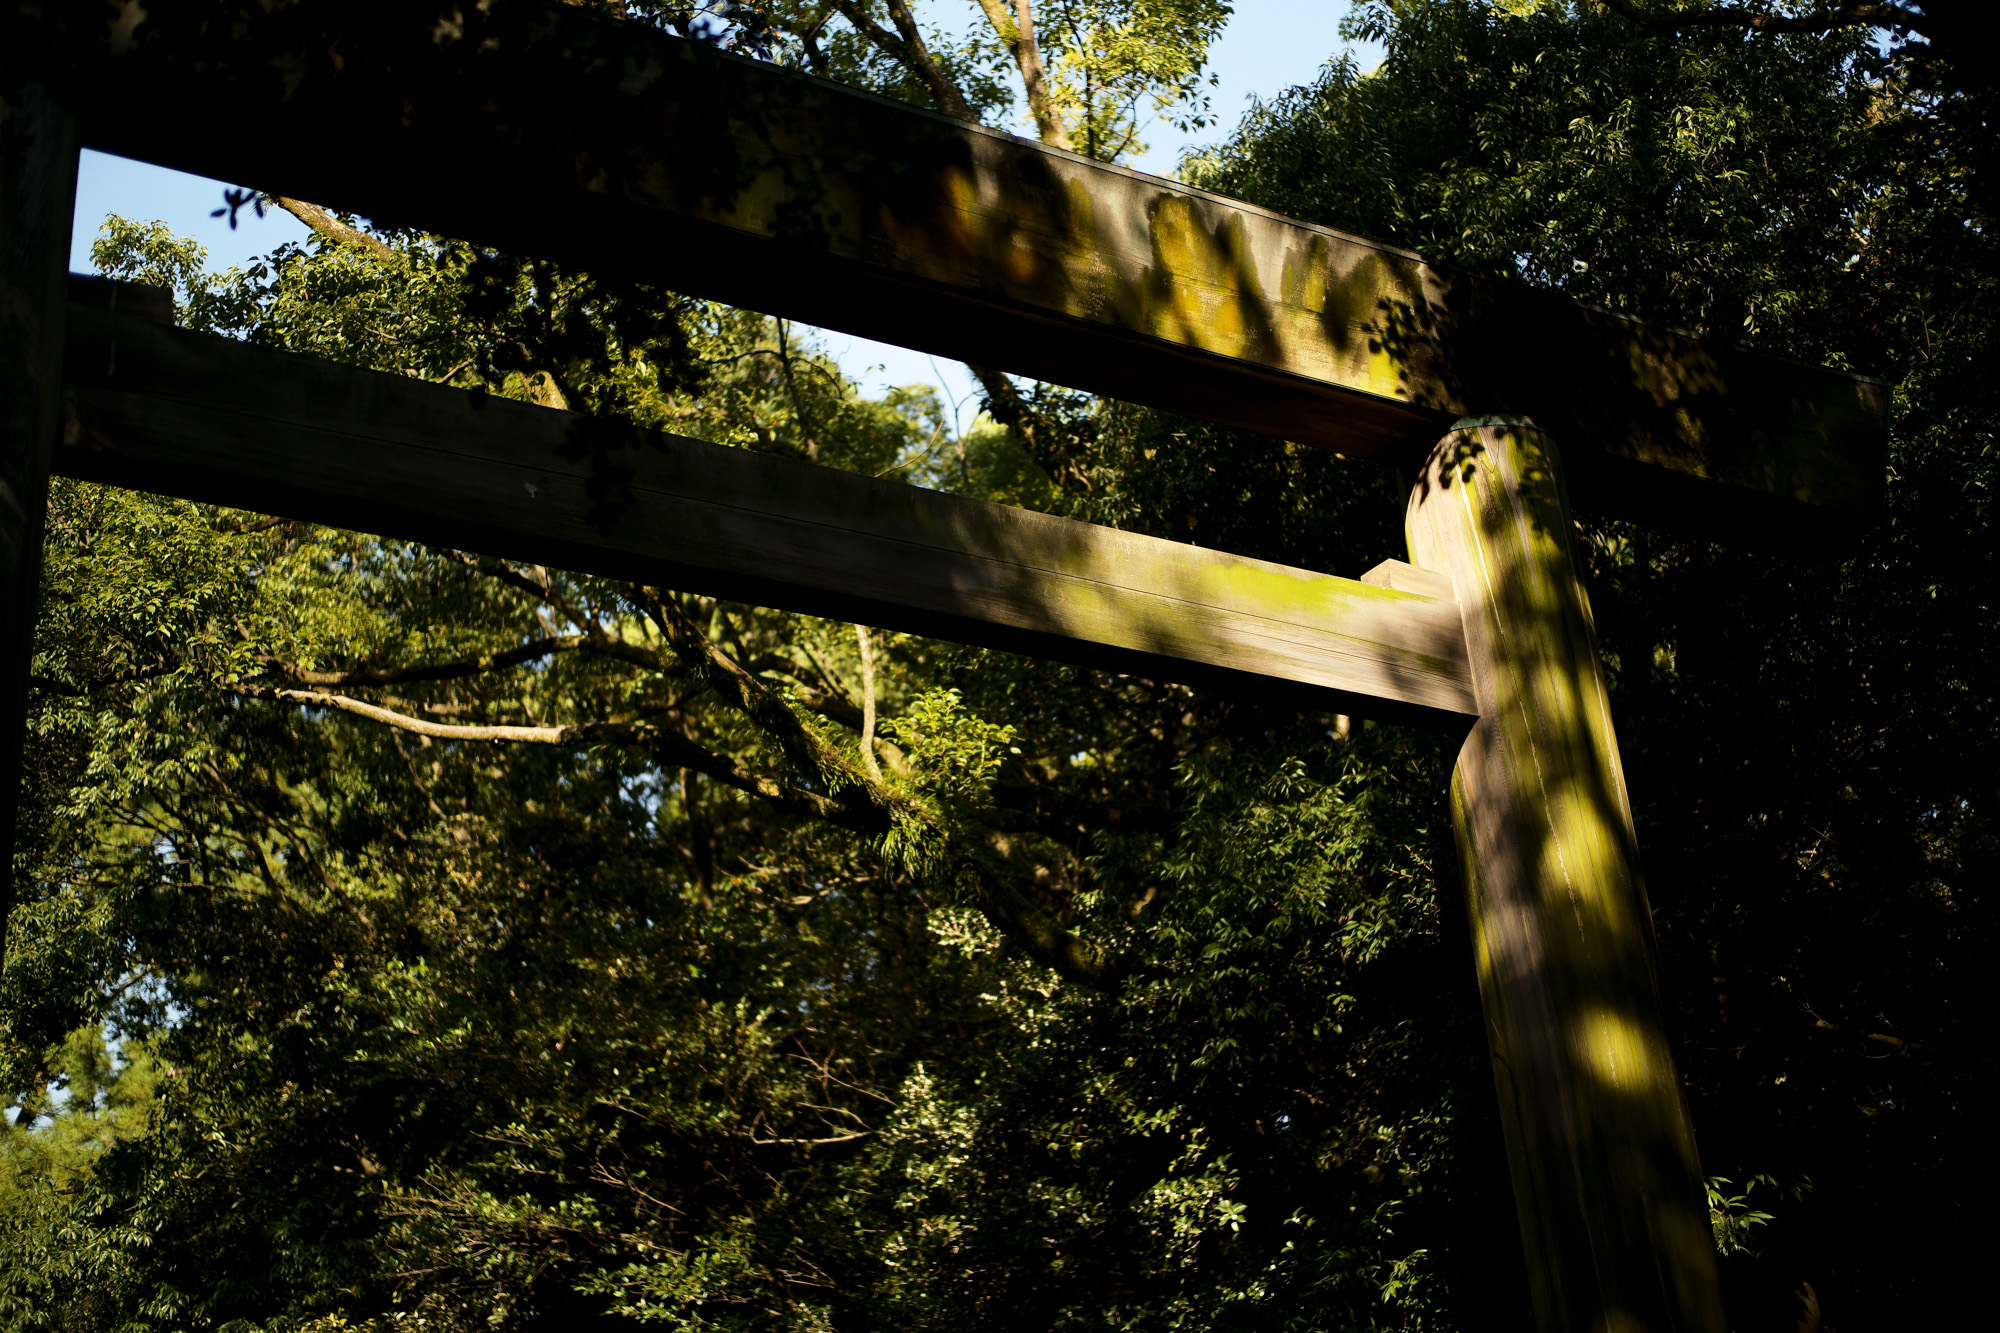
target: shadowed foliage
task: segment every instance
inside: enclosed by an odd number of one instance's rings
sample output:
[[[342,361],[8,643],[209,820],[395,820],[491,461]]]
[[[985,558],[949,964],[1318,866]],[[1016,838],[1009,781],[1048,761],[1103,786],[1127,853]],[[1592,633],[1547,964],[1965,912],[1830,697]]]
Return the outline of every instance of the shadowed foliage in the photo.
[[[12,1328],[566,1327],[651,1321],[725,1329],[1518,1327],[1526,1301],[1446,817],[1447,756],[1433,738],[1167,686],[140,494],[64,483],[55,492],[1,1049],[16,1120],[0,1143],[0,1317]],[[1337,64],[1184,169],[1194,183],[1456,266],[1898,385],[1884,508],[1830,555],[1590,519],[1577,531],[1659,935],[1662,990],[1691,1099],[1737,1329],[1942,1323],[1979,1234],[1980,969],[1993,944],[1993,254],[1963,94],[1856,33],[1649,32],[1593,5],[1411,2],[1356,11],[1390,56],[1372,76]],[[863,401],[789,327],[622,279],[385,227],[386,254],[328,231],[249,272],[214,277],[166,230],[112,221],[98,253],[107,272],[176,286],[184,325],[602,416],[1319,570],[1353,573],[1400,549],[1405,480],[1363,463],[1059,389],[991,383],[996,417],[960,435],[923,393]],[[819,817],[833,807],[882,814],[887,835]]]

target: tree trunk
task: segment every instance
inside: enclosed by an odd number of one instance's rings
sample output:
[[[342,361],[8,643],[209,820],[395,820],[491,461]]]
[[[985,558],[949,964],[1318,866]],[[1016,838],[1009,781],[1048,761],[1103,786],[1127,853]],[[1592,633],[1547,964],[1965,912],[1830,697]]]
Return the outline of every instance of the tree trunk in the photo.
[[[1480,717],[1462,745],[1453,779],[1452,802],[1489,1041],[1538,1326],[1547,1333],[1719,1333],[1724,1327],[1703,1186],[1682,1089],[1662,1030],[1649,908],[1638,866],[1634,830],[1587,601],[1570,552],[1571,523],[1555,445],[1527,420],[1463,420],[1431,453],[1410,499],[1407,533],[1413,563],[1450,576],[1461,607]]]

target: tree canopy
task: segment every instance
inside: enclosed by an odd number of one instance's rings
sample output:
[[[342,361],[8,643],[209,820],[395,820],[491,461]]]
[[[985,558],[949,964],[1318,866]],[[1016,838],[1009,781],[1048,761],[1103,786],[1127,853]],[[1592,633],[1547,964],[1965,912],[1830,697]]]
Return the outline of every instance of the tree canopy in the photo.
[[[0,1049],[12,1114],[0,1137],[0,1325],[10,1328],[537,1328],[643,1320],[718,1330],[1510,1327],[1528,1317],[1444,800],[1450,746],[1422,733],[164,498],[58,481],[53,490]],[[1883,509],[1830,547],[1770,549],[1585,518],[1578,526],[1655,912],[1668,1013],[1695,1110],[1734,1328],[1863,1327],[1946,1305],[1978,1235],[1976,989],[1994,929],[1994,286],[1985,91],[1935,33],[1861,6],[1740,10],[1813,23],[1647,22],[1727,7],[1516,0],[1372,0],[1349,23],[1388,53],[1371,73],[1338,58],[1181,165],[1189,182],[1472,269],[1898,385]],[[161,224],[108,218],[93,253],[102,272],[170,287],[187,327],[1294,564],[1349,574],[1401,551],[1402,480],[1377,466],[981,371],[988,412],[962,435],[930,389],[865,399],[800,329],[753,314],[279,200],[314,237],[224,274]],[[1153,113],[1199,118],[1206,47],[1229,12],[1211,3],[982,3],[957,22],[889,0],[813,5],[599,7],[1115,160]]]

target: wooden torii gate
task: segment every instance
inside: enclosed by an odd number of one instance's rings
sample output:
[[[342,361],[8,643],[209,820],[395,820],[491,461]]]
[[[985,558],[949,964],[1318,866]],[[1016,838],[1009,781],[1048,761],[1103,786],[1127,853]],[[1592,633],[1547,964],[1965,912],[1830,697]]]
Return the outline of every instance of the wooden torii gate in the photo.
[[[1545,1331],[1722,1330],[1705,1199],[1685,1102],[1660,1022],[1649,912],[1588,606],[1570,553],[1570,505],[1743,536],[1835,525],[1872,504],[1882,475],[1887,389],[1879,382],[1756,358],[1535,292],[1436,271],[1411,254],[539,0],[154,0],[41,19],[31,59],[8,57],[0,135],[0,587],[8,725],[0,811],[9,832],[49,472],[1190,682],[1282,689],[1313,706],[1447,728],[1464,737],[1451,789],[1477,966],[1535,1310]],[[142,291],[64,280],[78,146],[88,146],[583,266],[1406,467],[1409,553],[1351,581],[185,333]]]

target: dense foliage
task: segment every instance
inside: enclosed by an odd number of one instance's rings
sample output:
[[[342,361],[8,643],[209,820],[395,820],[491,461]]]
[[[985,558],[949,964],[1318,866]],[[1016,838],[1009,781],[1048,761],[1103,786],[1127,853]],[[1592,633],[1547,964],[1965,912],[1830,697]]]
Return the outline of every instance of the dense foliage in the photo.
[[[1512,1327],[1525,1303],[1442,798],[1448,747],[1428,735],[155,497],[60,483],[54,492],[0,1052],[15,1119],[0,1135],[0,1319],[8,1328],[548,1327],[639,1319],[710,1329]],[[1974,970],[1993,936],[1993,256],[1962,86],[1869,32],[1650,31],[1589,4],[1398,0],[1354,12],[1389,57],[1373,75],[1336,62],[1184,168],[1195,183],[1477,269],[1899,383],[1885,509],[1833,546],[1756,549],[1587,519],[1580,531],[1653,893],[1665,977],[1739,1329],[1876,1326],[1952,1302],[1976,1236]],[[415,234],[336,231],[221,276],[167,229],[112,218],[96,250],[106,272],[170,286],[190,327],[1341,573],[1400,552],[1400,481],[1378,469],[1164,415],[986,377],[993,415],[960,437],[926,392],[868,401],[783,323]],[[1036,108],[1017,26],[923,66],[885,6],[860,4],[839,34],[737,16],[752,45],[897,94],[1001,116],[1011,70],[1037,132],[1130,138],[1139,94],[1186,106],[1216,6],[1074,5],[1074,18],[1165,35],[1112,100],[1085,106],[1075,77]]]
[[[1881,375],[1897,383],[1884,509],[1874,522],[1824,543],[1710,544],[1616,523],[1585,524],[1597,616],[1705,1166],[1774,1217],[1724,1269],[1739,1326],[1775,1327],[1796,1316],[1803,1282],[1831,1326],[1890,1326],[1937,1298],[1926,1275],[1969,1260],[1981,1195],[1975,1097],[1991,1066],[1975,1055],[1979,961],[1993,942],[1995,602],[1996,259],[1989,202],[1990,90],[1930,46],[1886,51],[1873,33],[1837,30],[1773,40],[1722,28],[1660,40],[1609,15],[1553,4],[1377,3],[1356,9],[1357,28],[1386,42],[1390,57],[1373,76],[1343,66],[1259,109],[1225,149],[1191,166],[1199,183],[1437,256],[1788,357]]]

